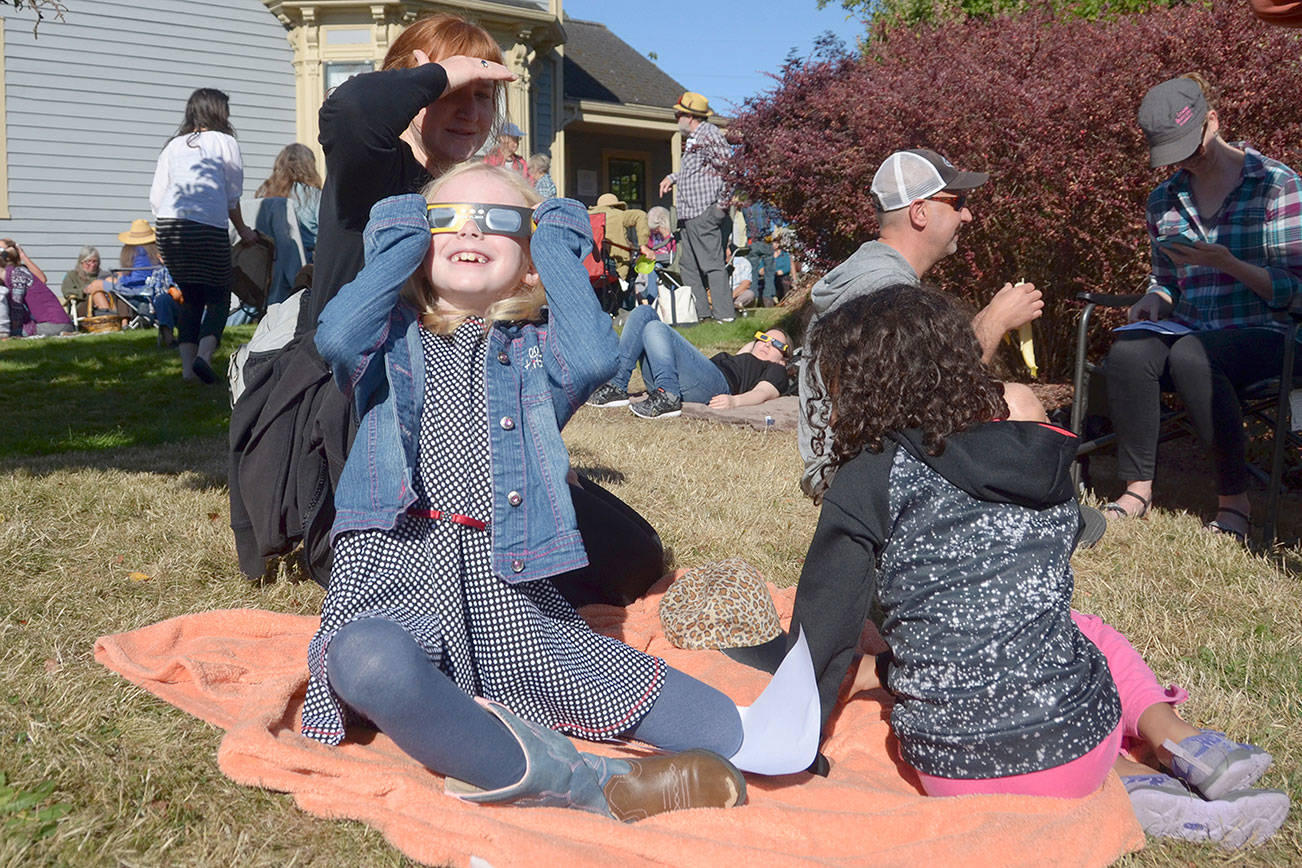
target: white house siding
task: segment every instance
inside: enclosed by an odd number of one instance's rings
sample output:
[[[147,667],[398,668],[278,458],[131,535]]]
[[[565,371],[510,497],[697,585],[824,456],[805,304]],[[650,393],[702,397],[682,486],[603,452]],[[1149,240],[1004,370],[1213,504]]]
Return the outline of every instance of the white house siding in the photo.
[[[148,194],[157,155],[179,125],[189,93],[199,87],[216,87],[231,95],[231,117],[245,162],[245,196],[250,196],[269,172],[276,153],[295,136],[295,96],[291,49],[282,26],[259,0],[67,0],[66,21],[44,20],[34,38],[31,15],[3,6],[9,219],[0,221],[0,234],[16,238],[56,285],[84,243],[99,246],[106,264],[116,263],[121,244],[116,237],[134,218],[151,217]]]

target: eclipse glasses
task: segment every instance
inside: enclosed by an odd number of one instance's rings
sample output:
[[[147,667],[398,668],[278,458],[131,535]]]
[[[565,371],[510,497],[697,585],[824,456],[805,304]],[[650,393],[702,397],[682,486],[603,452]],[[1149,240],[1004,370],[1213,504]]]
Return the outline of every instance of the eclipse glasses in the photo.
[[[499,204],[471,203],[435,203],[427,206],[427,216],[431,234],[458,233],[468,221],[473,220],[481,233],[528,239],[536,225],[533,220],[533,212],[531,208]]]
[[[785,354],[789,351],[790,347],[788,343],[773,337],[765,332],[757,331],[754,337],[760,341],[769,344],[782,353]]]

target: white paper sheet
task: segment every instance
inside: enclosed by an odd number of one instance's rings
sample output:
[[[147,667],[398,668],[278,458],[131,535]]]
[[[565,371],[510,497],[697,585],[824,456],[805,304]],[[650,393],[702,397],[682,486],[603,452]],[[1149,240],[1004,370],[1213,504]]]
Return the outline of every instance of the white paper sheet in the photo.
[[[796,641],[762,693],[750,707],[738,707],[743,727],[743,744],[730,761],[742,771],[765,775],[781,775],[804,771],[816,758],[821,726],[821,714],[818,692],[807,642],[802,632],[798,632]]]
[[[1138,331],[1151,331],[1163,334],[1180,335],[1191,333],[1196,330],[1188,326],[1169,320],[1143,320],[1114,328],[1113,332]]]

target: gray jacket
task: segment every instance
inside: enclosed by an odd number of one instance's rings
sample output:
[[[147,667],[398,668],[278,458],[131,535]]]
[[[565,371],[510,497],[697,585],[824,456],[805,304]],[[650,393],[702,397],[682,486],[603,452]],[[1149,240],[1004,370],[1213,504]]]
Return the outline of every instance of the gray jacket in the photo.
[[[808,327],[813,330],[822,317],[847,301],[894,285],[905,284],[918,285],[919,277],[902,254],[884,242],[871,241],[864,244],[844,262],[825,275],[812,289],[810,299],[814,312]],[[831,431],[825,432],[825,449],[816,455],[813,445],[813,438],[817,427],[825,427],[829,406],[826,399],[817,403],[812,416],[808,402],[816,375],[813,358],[807,356],[799,367],[799,385],[798,445],[804,465],[800,486],[808,496],[819,497],[831,481],[831,473],[823,474],[831,451]]]

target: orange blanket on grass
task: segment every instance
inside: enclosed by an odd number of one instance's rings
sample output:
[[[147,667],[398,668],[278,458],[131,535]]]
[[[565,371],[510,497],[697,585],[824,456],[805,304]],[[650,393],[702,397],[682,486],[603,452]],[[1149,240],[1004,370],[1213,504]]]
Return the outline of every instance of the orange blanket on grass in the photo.
[[[823,748],[833,764],[828,779],[801,773],[780,778],[748,777],[749,804],[741,809],[670,812],[630,826],[575,810],[476,806],[442,795],[442,779],[418,765],[381,734],[357,731],[340,747],[330,748],[297,734],[307,676],[305,651],[318,619],[256,610],[224,610],[187,615],[96,641],[95,659],[163,699],[227,731],[217,752],[220,769],[236,782],[292,793],[299,808],[322,816],[354,818],[375,826],[400,851],[421,863],[464,865],[475,855],[497,867],[545,865],[894,865],[961,864],[969,866],[1104,865],[1144,844],[1123,789],[1114,775],[1094,796],[1081,800],[996,796],[933,799],[921,796],[909,771],[899,763],[887,723],[888,697],[881,691],[856,695],[841,711]],[[582,613],[595,629],[667,659],[671,664],[725,690],[740,704],[752,702],[768,678],[715,652],[677,650],[664,639],[657,615],[666,580],[630,609],[590,605]],[[772,589],[784,624],[789,618],[795,589]],[[584,748],[618,756],[622,749],[583,743]]]

